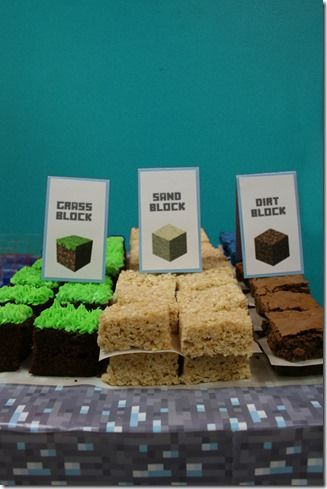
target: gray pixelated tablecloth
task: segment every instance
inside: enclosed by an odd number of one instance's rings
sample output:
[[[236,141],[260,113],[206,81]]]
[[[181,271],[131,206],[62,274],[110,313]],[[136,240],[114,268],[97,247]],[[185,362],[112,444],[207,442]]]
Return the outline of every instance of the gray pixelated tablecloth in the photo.
[[[65,387],[0,384],[0,484],[13,485],[212,485],[323,485],[323,385],[297,385],[274,387],[245,387],[205,389],[124,389],[110,390],[92,386]]]

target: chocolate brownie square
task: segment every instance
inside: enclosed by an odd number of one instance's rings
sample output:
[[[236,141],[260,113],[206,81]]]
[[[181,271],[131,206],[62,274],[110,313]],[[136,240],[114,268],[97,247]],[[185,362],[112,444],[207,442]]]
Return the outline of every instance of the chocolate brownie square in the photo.
[[[308,311],[295,311],[273,312],[267,314],[267,321],[269,322],[267,342],[274,354],[291,362],[319,358],[323,356],[323,324],[324,320],[323,313],[323,308],[317,307]]]
[[[256,298],[256,309],[259,314],[264,315],[270,312],[280,312],[290,310],[305,311],[320,306],[310,294],[292,292],[290,291],[278,291],[278,292],[266,294],[261,296],[259,294]]]
[[[31,351],[33,323],[33,312],[31,308],[25,305],[7,304],[4,306],[0,307],[0,371],[14,371],[18,369],[22,361],[28,356]]]
[[[50,376],[89,377],[97,375],[98,369],[99,349],[97,345],[97,333],[87,334],[89,333],[82,334],[78,332],[68,332],[63,330],[51,329],[41,329],[35,328],[33,335],[33,353],[30,371],[33,375]]]
[[[97,333],[101,309],[96,309],[89,312],[83,304],[76,308],[70,304],[63,308],[56,300],[52,307],[43,311],[34,321],[33,341],[32,362],[30,372],[35,375],[50,376],[95,376],[98,372],[99,364],[98,360],[99,354],[99,349],[97,343]]]
[[[253,278],[249,279],[250,292],[256,300],[258,296],[265,295],[269,293],[274,293],[280,291],[289,291],[303,293],[310,293],[309,287],[309,283],[303,275],[297,274],[289,275],[272,277],[260,278]]]

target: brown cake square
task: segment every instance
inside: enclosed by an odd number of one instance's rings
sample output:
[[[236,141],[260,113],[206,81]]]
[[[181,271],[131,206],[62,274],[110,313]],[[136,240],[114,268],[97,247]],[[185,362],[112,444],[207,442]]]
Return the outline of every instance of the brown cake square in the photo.
[[[30,307],[23,305],[8,304],[0,307],[0,371],[14,371],[18,369],[22,361],[29,355],[31,351],[33,324],[33,313]],[[12,317],[12,321],[8,318]]]
[[[97,344],[97,333],[87,334],[81,334],[77,332],[70,332],[54,329],[41,329],[35,328],[33,336],[33,353],[30,371],[33,375],[48,376],[73,376],[89,377],[97,375],[99,367],[98,359],[99,357],[99,348]]]
[[[280,291],[288,291],[304,293],[310,293],[309,284],[303,275],[299,274],[295,274],[293,275],[289,275],[272,277],[260,278],[255,278],[249,279],[249,284],[251,293],[256,300],[258,295],[259,296]]]
[[[286,291],[278,291],[278,292],[266,294],[261,296],[259,294],[256,299],[256,309],[258,313],[264,315],[270,312],[278,312],[291,310],[304,311],[309,310],[316,307],[320,306],[310,294],[301,293]]]
[[[292,362],[323,357],[323,323],[324,321],[323,308],[316,307],[308,311],[295,311],[273,312],[267,314],[267,319],[269,323],[269,330],[267,339],[268,344],[275,355]]]

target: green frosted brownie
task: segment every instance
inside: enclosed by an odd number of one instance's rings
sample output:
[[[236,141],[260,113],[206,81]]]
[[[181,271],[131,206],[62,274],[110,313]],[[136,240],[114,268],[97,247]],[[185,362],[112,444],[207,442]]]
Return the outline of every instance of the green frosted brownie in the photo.
[[[43,264],[43,259],[41,258],[37,259],[31,266],[33,268],[41,271]]]
[[[34,314],[39,314],[44,307],[48,307],[51,305],[54,295],[53,290],[48,287],[44,286],[40,287],[36,287],[28,285],[16,285],[12,286],[4,286],[0,288],[0,304],[11,303],[20,304],[24,304],[32,307]]]
[[[0,307],[0,371],[13,371],[18,369],[22,361],[27,357],[31,350],[33,323],[32,325],[33,315],[33,311],[29,306],[25,305],[9,304]]]
[[[59,285],[58,282],[45,280],[41,279],[41,270],[31,267],[26,266],[17,271],[10,279],[10,283],[14,285],[28,285],[36,287],[46,286],[52,289],[56,289]]]
[[[107,276],[104,283],[88,283],[70,282],[61,286],[55,298],[62,304],[66,304],[71,303],[77,305],[83,304],[88,308],[102,307],[108,305],[111,300],[113,295],[112,286],[112,280]]]
[[[119,275],[119,273],[125,266],[125,249],[124,238],[121,236],[109,236],[106,241],[106,274],[115,278]]]
[[[82,304],[77,308],[70,304],[66,306],[61,306],[56,300],[52,307],[43,311],[38,318],[34,320],[33,350],[32,363],[30,371],[33,375],[52,376],[95,376],[98,372],[98,365],[99,349],[97,345],[97,333],[101,309],[96,309],[89,312]]]

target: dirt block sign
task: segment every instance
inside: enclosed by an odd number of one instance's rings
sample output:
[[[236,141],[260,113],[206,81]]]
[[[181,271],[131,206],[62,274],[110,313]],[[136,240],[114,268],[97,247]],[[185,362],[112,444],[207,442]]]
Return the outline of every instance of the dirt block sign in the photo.
[[[236,225],[237,243],[237,253],[238,259],[243,261],[244,277],[253,277],[296,274],[303,273],[303,258],[296,174],[295,171],[271,173],[242,175],[236,176],[237,188],[237,221]]]

